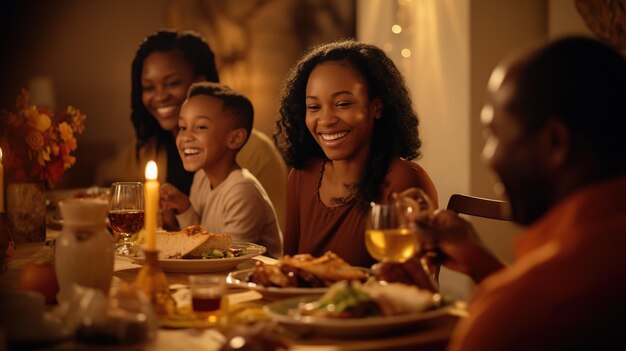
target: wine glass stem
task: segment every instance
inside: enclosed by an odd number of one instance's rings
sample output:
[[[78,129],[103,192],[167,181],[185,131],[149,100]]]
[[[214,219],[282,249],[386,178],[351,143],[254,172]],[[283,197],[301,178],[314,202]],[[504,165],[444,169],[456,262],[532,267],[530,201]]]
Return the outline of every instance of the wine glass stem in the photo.
[[[125,247],[128,248],[131,246],[131,239],[130,241],[131,234],[126,233],[122,233],[123,241]]]

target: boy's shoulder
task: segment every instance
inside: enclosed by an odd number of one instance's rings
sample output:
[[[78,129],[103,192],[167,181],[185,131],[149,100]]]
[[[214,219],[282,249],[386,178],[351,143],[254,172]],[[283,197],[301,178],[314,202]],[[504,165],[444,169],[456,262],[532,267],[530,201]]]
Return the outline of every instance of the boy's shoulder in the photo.
[[[240,188],[244,187],[248,188],[263,189],[262,186],[256,177],[248,170],[244,168],[240,168],[232,171],[224,182],[225,188],[230,190],[234,188]]]

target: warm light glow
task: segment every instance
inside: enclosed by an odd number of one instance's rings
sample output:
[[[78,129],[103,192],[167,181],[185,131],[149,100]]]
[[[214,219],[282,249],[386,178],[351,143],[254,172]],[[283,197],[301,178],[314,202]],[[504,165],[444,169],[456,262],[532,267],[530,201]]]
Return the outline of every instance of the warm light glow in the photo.
[[[146,180],[155,180],[157,179],[158,171],[156,163],[153,161],[149,161],[146,166],[145,171],[145,176]]]
[[[493,71],[488,81],[487,87],[488,87],[489,92],[494,93],[498,91],[502,84],[505,77],[505,68],[501,66],[497,66]]]
[[[391,29],[393,33],[398,34],[402,32],[402,27],[400,25],[396,24],[394,24]]]
[[[504,197],[505,195],[505,190],[504,185],[500,182],[496,182],[493,187],[494,192],[496,195],[500,197]]]
[[[230,342],[230,344],[231,348],[236,349],[234,350],[242,348],[246,343],[246,341],[243,337],[239,336],[235,336],[237,337],[232,338]]]
[[[393,45],[390,43],[385,43],[383,46],[383,50],[388,53],[390,53],[393,49]]]
[[[481,155],[484,162],[489,163],[493,157],[498,146],[498,142],[497,138],[492,135],[490,135],[487,139],[483,148]]]
[[[2,162],[3,156],[2,150],[0,147],[0,164]]]
[[[402,48],[401,55],[405,58],[407,58],[411,56],[411,50],[407,48],[403,49]]]
[[[152,251],[156,250],[156,231],[158,220],[159,198],[159,191],[160,185],[157,179],[158,172],[156,163],[153,161],[149,161],[146,166],[145,175],[146,180],[144,184],[145,202],[144,230],[145,232],[145,250]]]
[[[480,119],[481,121],[484,126],[489,126],[491,123],[493,119],[494,114],[494,110],[492,106],[488,104],[482,108],[480,115]]]

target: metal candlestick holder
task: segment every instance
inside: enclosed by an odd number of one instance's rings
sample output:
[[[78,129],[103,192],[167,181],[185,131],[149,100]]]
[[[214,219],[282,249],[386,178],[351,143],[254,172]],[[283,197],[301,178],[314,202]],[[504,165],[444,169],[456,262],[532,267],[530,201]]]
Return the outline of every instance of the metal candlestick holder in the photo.
[[[155,313],[159,316],[170,315],[176,314],[176,303],[169,290],[169,284],[165,275],[158,263],[158,250],[144,250],[145,259],[143,265],[135,279],[133,285],[143,291],[149,299],[155,309]]]

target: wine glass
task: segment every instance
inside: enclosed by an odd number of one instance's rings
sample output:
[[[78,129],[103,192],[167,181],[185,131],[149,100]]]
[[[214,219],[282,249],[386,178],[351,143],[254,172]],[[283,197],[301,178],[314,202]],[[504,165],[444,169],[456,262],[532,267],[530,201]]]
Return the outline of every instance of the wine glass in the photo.
[[[386,204],[372,203],[371,202],[366,225],[365,241],[368,252],[376,259],[381,262],[402,263],[408,260],[421,251],[420,243],[423,236],[421,232],[420,226],[434,209],[432,203],[426,194],[421,189],[412,189],[408,192],[403,193],[402,198]]]
[[[131,256],[136,252],[137,244],[136,242],[131,241],[131,237],[143,227],[144,223],[144,188],[142,182],[117,182],[112,184],[108,215],[109,225],[114,231],[119,232],[122,237],[122,241],[116,248],[116,252],[121,255]]]
[[[422,272],[413,270],[411,279],[421,288],[427,289],[435,292],[440,289],[437,281],[438,271],[438,265],[433,264],[432,259],[434,258],[429,250],[433,240],[423,231],[434,208],[428,196],[421,189],[411,189],[404,192],[391,203],[385,204],[371,203],[366,226],[365,241],[368,252],[376,259],[384,264],[402,264],[413,257],[417,258]]]

